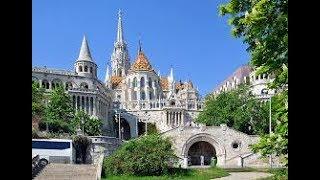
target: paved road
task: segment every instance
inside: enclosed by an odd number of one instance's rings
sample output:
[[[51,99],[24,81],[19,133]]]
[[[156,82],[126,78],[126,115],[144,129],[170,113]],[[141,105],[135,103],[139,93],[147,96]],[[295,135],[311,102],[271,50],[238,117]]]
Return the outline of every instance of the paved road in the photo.
[[[273,175],[269,173],[259,172],[230,172],[230,175],[225,177],[213,179],[216,180],[255,180],[260,178],[264,178]]]

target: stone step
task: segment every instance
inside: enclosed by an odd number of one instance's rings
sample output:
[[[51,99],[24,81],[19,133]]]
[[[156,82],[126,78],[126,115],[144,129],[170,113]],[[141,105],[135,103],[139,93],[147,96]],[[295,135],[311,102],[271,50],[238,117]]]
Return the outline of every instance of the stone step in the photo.
[[[35,179],[36,180],[95,180],[96,176],[96,167],[93,165],[85,165],[65,164],[55,164],[49,163],[43,170]]]

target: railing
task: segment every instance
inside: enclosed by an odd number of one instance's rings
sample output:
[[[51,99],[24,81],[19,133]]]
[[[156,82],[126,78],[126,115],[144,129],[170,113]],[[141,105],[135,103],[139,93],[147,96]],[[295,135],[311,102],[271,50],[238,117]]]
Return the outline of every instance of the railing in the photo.
[[[71,75],[75,75],[75,73],[71,71],[57,69],[53,69],[49,68],[51,69],[37,67],[33,67],[32,70],[33,72],[37,72],[50,73],[56,74]]]

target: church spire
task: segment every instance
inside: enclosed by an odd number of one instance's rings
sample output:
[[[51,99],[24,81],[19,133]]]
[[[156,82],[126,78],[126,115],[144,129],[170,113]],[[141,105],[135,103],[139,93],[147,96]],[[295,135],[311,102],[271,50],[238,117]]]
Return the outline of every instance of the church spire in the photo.
[[[117,42],[124,42],[123,36],[122,21],[122,13],[120,9],[119,8],[118,15],[118,21],[117,36]]]
[[[111,68],[112,76],[117,76],[121,77],[126,76],[130,67],[130,62],[128,50],[126,43],[124,40],[123,30],[122,17],[122,13],[120,9],[118,12],[118,20],[117,37],[115,42],[114,43],[114,47],[113,52],[111,56]]]
[[[93,61],[91,55],[87,40],[86,41],[86,36],[84,35],[80,51],[79,56],[77,60],[82,60]]]
[[[107,66],[105,78],[105,82],[104,80],[105,84],[108,84],[110,77],[109,70],[109,66]]]

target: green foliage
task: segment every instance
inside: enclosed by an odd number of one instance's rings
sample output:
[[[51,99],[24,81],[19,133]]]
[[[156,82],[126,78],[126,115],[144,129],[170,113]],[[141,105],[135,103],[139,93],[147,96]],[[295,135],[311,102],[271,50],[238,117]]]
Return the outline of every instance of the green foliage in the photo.
[[[173,152],[171,143],[169,139],[165,139],[159,135],[155,134],[150,135],[142,136],[140,138],[134,139],[129,141],[124,144],[115,152],[109,157],[104,160],[104,170],[107,175],[151,175],[161,175],[167,173],[169,169],[169,163],[176,163],[176,157]]]
[[[101,130],[102,124],[103,124],[101,119],[91,117],[86,113],[83,111],[77,111],[74,118],[72,119],[71,124],[72,131],[74,134],[78,128],[83,129],[84,129],[86,135],[91,136],[96,136],[101,135],[102,131]]]
[[[130,176],[126,175],[116,176],[108,176],[107,179],[110,180],[124,180],[122,179],[129,180],[173,180],[171,179],[178,180],[182,180],[180,179],[187,180],[208,180],[221,177],[228,176],[229,174],[223,169],[217,168],[213,168],[193,169],[169,168],[168,174],[167,174],[159,176]]]
[[[230,91],[224,92],[216,96],[210,95],[206,97],[204,110],[200,113],[196,121],[200,123],[204,123],[208,125],[219,125],[224,123],[242,132],[249,134],[263,134],[268,132],[269,118],[269,108],[268,104],[259,102],[254,96],[249,93],[249,87],[245,85],[240,85],[238,88]]]
[[[257,74],[265,73],[274,75],[275,79],[270,87],[275,89],[279,89],[283,91],[277,98],[275,108],[276,127],[273,134],[269,135],[263,135],[259,143],[253,147],[254,151],[259,152],[265,155],[272,153],[279,155],[283,155],[287,157],[288,153],[287,147],[288,143],[288,99],[287,95],[288,75],[288,0],[230,0],[229,3],[225,4],[220,7],[220,14],[223,15],[229,14],[231,16],[229,22],[233,27],[232,31],[234,36],[243,38],[244,42],[248,44],[248,50],[251,55],[251,63],[257,71]]]
[[[266,156],[270,154],[275,154],[273,155],[279,156],[283,155],[285,157],[284,161],[285,165],[287,165],[288,159],[288,106],[287,95],[288,97],[287,91],[283,91],[283,92],[274,97],[276,106],[275,108],[276,110],[275,114],[276,124],[277,124],[275,128],[273,133],[270,135],[265,135],[261,136],[259,143],[252,145],[252,148],[254,152],[260,152],[262,155]]]
[[[148,131],[147,134],[158,134],[159,133],[157,129],[155,124],[153,123],[147,123],[147,127],[148,125],[147,130]]]
[[[262,73],[275,74],[275,80],[273,84],[274,87],[281,87],[288,83],[288,74],[284,67],[288,67],[288,0],[230,0],[229,3],[220,6],[220,15],[230,15],[229,24],[233,26],[232,33],[235,37],[242,37],[247,45],[252,58],[250,63],[257,68],[258,74]]]
[[[288,178],[288,169],[286,168],[282,168],[284,169],[272,169],[270,172],[275,175],[271,176],[271,179],[274,180],[287,180]]]
[[[97,136],[102,134],[102,124],[103,124],[101,119],[95,118],[89,118],[88,121],[85,122],[85,133],[89,136]]]
[[[43,116],[44,110],[45,108],[43,100],[44,96],[44,89],[39,87],[39,84],[34,82],[32,82],[32,116]]]
[[[46,124],[47,122],[49,126],[49,130],[53,131],[54,132],[72,132],[72,127],[70,126],[71,122],[74,117],[74,109],[73,109],[70,96],[66,93],[62,86],[59,86],[56,88],[51,92],[49,100],[48,105],[45,111],[45,118]]]

